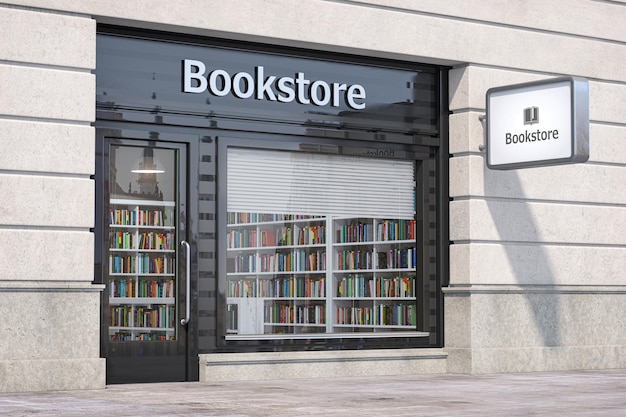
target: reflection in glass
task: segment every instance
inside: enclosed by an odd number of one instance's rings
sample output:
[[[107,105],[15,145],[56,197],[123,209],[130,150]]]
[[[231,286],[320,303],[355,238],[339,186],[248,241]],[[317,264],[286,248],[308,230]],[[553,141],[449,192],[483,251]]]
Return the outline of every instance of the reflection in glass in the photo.
[[[174,200],[175,189],[173,180],[175,164],[175,155],[173,151],[150,147],[112,146],[111,151],[111,188],[110,193],[113,198],[136,198],[159,201],[166,200]]]
[[[108,328],[108,340],[114,342],[147,341],[165,341],[177,339],[176,266],[176,253],[177,231],[175,225],[176,202],[175,197],[175,171],[176,151],[161,149],[150,146],[142,147],[113,145],[110,149],[110,188],[108,233],[108,263],[107,294],[109,307]]]
[[[378,334],[416,331],[417,321],[416,275],[419,269],[416,236],[415,205],[415,161],[363,156],[256,150],[230,147],[228,151],[227,243],[226,266],[228,334],[234,336],[337,334]]]

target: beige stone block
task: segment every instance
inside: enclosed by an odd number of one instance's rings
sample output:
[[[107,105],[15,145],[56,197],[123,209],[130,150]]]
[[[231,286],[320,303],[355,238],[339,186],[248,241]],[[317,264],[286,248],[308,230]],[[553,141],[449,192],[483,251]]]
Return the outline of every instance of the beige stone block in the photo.
[[[478,240],[483,241],[534,242],[578,244],[597,244],[622,245],[626,243],[626,208],[622,207],[597,206],[570,204],[557,204],[517,201],[483,200],[465,200],[450,202],[450,241]]]
[[[90,359],[99,357],[100,337],[100,288],[88,284],[66,288],[61,286],[44,288],[40,286],[7,288],[6,284],[0,287],[0,338],[2,345],[0,360],[7,361],[79,359]]]
[[[450,158],[450,196],[455,197],[465,197],[480,196],[519,199],[577,202],[621,205],[626,204],[626,192],[619,192],[625,189],[626,167],[600,165],[587,163],[542,167],[519,170],[489,170],[485,164],[485,158],[476,154]]]
[[[471,307],[472,307],[470,294],[466,292],[460,292],[449,295],[447,293],[444,297],[444,329],[445,333],[444,337],[446,350],[452,348],[472,348],[472,312]]]
[[[617,289],[613,287],[595,288],[571,288],[545,285],[541,287],[499,287],[495,286],[473,287],[464,290],[470,293],[471,315],[472,349],[584,346],[626,346],[626,306],[626,288]],[[446,290],[445,297],[453,295],[457,297],[463,294],[464,289]]]
[[[73,231],[16,229],[0,229],[0,281],[93,281],[94,235],[87,231],[80,232]]]
[[[560,321],[565,324],[564,329],[559,331],[561,345],[568,346],[596,346],[613,345],[626,347],[626,287],[607,287],[603,290],[602,288],[586,290],[583,288],[579,291],[566,292],[559,295],[558,309]]]
[[[327,377],[393,375],[427,373],[446,373],[446,353],[440,349],[383,349],[379,350],[310,351],[306,352],[270,352],[250,353],[200,354],[200,381],[257,380],[274,379],[322,378]]]
[[[607,286],[603,287],[540,286],[518,286],[486,285],[453,287],[444,290],[444,299],[447,315],[450,310],[454,316],[446,318],[446,325],[457,326],[446,330],[446,344],[445,349],[448,354],[448,372],[476,373],[541,371],[579,369],[604,369],[624,367],[623,355],[626,350],[626,287]],[[469,345],[455,336],[455,332],[471,333]],[[467,312],[467,303],[471,303],[471,311]]]
[[[466,64],[455,67],[448,72],[448,100],[449,110],[454,113],[454,112],[467,111],[469,108],[469,102],[471,94],[471,89],[474,84],[470,84],[470,75],[473,70],[469,64]],[[483,105],[477,108],[484,111],[486,105]]]
[[[478,118],[485,113],[470,111],[450,115],[449,120],[450,154],[462,154],[473,153],[486,158],[486,150],[480,150],[480,146],[486,144],[485,128]],[[589,163],[597,163],[626,164],[626,127],[598,124],[591,122],[590,126],[589,143]],[[485,165],[484,158],[481,164]]]
[[[441,15],[441,18],[468,19],[512,25],[517,27],[575,34],[593,37],[626,41],[626,36],[619,28],[626,17],[623,8],[609,3],[592,3],[582,0],[564,0],[548,2],[537,0],[530,0],[522,4],[512,3],[506,0],[493,0],[488,8],[479,0],[471,0],[460,3],[436,2],[425,0],[369,0],[359,2],[358,7],[365,10],[374,10],[382,7],[398,14],[413,14],[417,13]],[[194,21],[204,21],[208,24],[210,20],[204,11],[213,10],[220,12],[220,3],[216,0],[203,2],[204,7],[180,0],[167,2],[164,0],[154,1],[154,9],[142,9],[139,5],[118,0],[111,1],[108,7],[97,0],[88,0],[74,3],[54,2],[47,0],[13,0],[9,3],[32,5],[101,16],[116,16],[120,18],[157,22],[178,21],[186,14],[192,15]],[[266,3],[258,1],[232,2],[233,11],[244,13],[247,18],[261,12]],[[286,1],[276,1],[270,5],[273,10],[290,10],[290,3]],[[325,5],[321,2],[314,2],[318,9],[323,10]]]
[[[106,360],[102,358],[81,358],[79,359],[20,360],[15,361],[0,360],[0,392],[54,391],[94,389],[104,389],[106,382]]]
[[[590,139],[589,137],[590,153],[589,162],[600,162],[618,164],[626,164],[626,127],[622,126],[599,125],[591,123],[590,126]]]
[[[50,123],[40,123],[28,121],[0,120],[0,168],[6,170],[13,170],[47,172],[79,174],[91,175],[94,171],[95,161],[95,140],[93,127]]]
[[[41,226],[82,227],[86,228],[93,227],[94,217],[94,188],[93,181],[85,178],[53,177],[26,175],[0,174],[0,224],[18,226]]]
[[[451,201],[449,204],[449,240],[453,243],[460,243],[458,241],[470,240],[470,232],[471,214],[471,206],[470,202],[464,201]]]
[[[465,66],[451,71],[450,78],[449,106],[451,111],[471,109],[483,109],[486,113],[486,93],[490,88],[535,81],[546,80],[556,77],[507,70],[503,70],[473,66]],[[608,83],[596,81],[589,81],[589,117],[592,122],[609,122],[622,124],[626,122],[626,109],[624,99],[626,95],[626,86],[615,83]]]
[[[485,131],[479,118],[483,113],[471,111],[459,113],[449,115],[449,152],[453,154],[480,153],[484,152],[479,148],[485,144]]]
[[[513,348],[555,346],[562,345],[561,332],[567,331],[565,322],[561,320],[559,305],[559,295],[553,294],[514,293],[510,294],[500,292],[493,294],[472,294],[472,348]]]
[[[484,159],[477,156],[478,162],[474,162],[475,158],[469,158],[465,156],[463,157],[453,157],[449,159],[449,189],[450,197],[457,198],[471,196],[475,194],[479,195],[477,188],[481,188],[484,175],[481,169],[484,164]]]
[[[476,244],[466,244],[456,243],[449,246],[449,258],[450,276],[449,274],[450,285],[469,285],[472,281],[474,274],[474,248]]]
[[[435,62],[446,64],[469,62],[557,74],[574,74],[596,79],[626,80],[623,68],[624,46],[618,42],[607,42],[597,38],[584,37],[550,31],[541,31],[516,27],[505,27],[499,20],[471,21],[434,14],[415,13],[411,10],[391,9],[352,3],[318,1],[302,3],[296,8],[287,0],[269,2],[260,0],[237,2],[226,8],[217,2],[170,2],[158,0],[147,9],[139,3],[117,1],[104,3],[91,1],[75,5],[61,4],[56,7],[96,16],[99,22],[166,30],[177,32],[269,43],[273,44],[352,53],[421,62]],[[337,25],[337,16],[350,16],[351,25]],[[557,16],[564,15],[561,4]],[[525,17],[529,11],[525,9],[520,14]],[[509,4],[502,11],[511,9]]]
[[[626,85],[614,83],[608,83],[589,81],[589,117],[591,122],[602,122],[626,124]],[[626,58],[622,62],[626,65]]]
[[[485,113],[469,111],[450,115],[449,120],[450,153],[454,155],[471,153],[481,158],[480,166],[485,169],[486,150],[480,150],[481,145],[486,145],[485,128],[478,118]],[[597,163],[626,164],[626,127],[598,124],[591,122],[590,126],[589,143],[589,160],[587,164]],[[563,166],[561,165],[553,169],[563,171]],[[525,173],[525,171],[518,170],[513,172]],[[454,169],[464,169],[459,166]],[[455,173],[451,167],[451,174]],[[456,179],[451,177],[451,181]]]
[[[472,369],[474,374],[480,374],[510,372],[534,372],[579,370],[620,369],[626,366],[625,356],[626,350],[623,346],[575,346],[569,347],[522,348],[516,349],[476,349],[471,352]]]
[[[472,243],[470,244],[455,244],[450,246],[450,282],[455,285],[468,284],[512,285],[560,285],[587,286],[591,285],[626,286],[626,249],[621,247],[566,246],[529,244],[494,244]]]
[[[468,109],[482,109],[482,114],[486,114],[486,93],[489,88],[497,87],[527,82],[538,81],[552,78],[542,75],[501,69],[485,68],[470,64],[462,67],[456,68],[450,71],[449,104],[450,111],[456,111]]]
[[[545,2],[541,0],[529,0],[522,3],[512,3],[507,0],[493,0],[489,2],[489,7],[485,7],[485,3],[480,0],[470,0],[459,3],[443,2],[434,2],[427,0],[368,0],[364,3],[408,11],[427,13],[434,13],[459,18],[476,20],[516,26],[522,28],[528,28],[576,34],[586,36],[626,41],[626,34],[619,29],[626,18],[626,11],[618,5],[608,3],[590,2],[582,0],[566,0]]]
[[[71,121],[91,122],[95,120],[95,76],[89,73],[18,66],[0,64],[0,77],[3,81],[2,100],[0,100],[0,114],[8,116],[30,117],[45,119],[55,119]]]
[[[447,373],[453,373],[470,374],[474,373],[473,371],[472,354],[473,350],[469,348],[450,348],[446,347],[445,350],[448,354],[447,365]]]
[[[95,21],[89,18],[13,8],[0,7],[0,60],[79,68],[89,70],[95,68],[95,34],[96,28]],[[40,81],[33,80],[32,84]]]

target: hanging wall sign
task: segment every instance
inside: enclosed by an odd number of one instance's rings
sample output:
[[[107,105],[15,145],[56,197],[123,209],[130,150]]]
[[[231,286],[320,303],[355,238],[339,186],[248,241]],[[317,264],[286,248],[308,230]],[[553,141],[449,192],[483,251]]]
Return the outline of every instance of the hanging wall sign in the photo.
[[[487,106],[487,167],[501,170],[582,162],[587,161],[589,156],[589,90],[587,80],[574,77],[567,77],[489,89],[486,94]]]

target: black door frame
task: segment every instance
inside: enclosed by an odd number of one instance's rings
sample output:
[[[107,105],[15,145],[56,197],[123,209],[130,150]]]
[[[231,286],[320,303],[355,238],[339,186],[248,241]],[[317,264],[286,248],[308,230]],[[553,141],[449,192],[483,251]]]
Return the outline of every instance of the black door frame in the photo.
[[[180,200],[178,210],[184,205],[185,217],[177,222],[179,227],[176,239],[179,278],[177,285],[177,323],[179,339],[174,346],[168,341],[142,342],[123,342],[109,343],[105,318],[109,307],[107,289],[103,291],[101,299],[101,356],[107,358],[107,383],[134,383],[145,382],[190,381],[198,380],[197,319],[195,300],[197,273],[196,250],[193,232],[190,228],[197,216],[197,209],[192,202],[198,200],[194,193],[195,188],[191,182],[195,177],[189,174],[197,170],[197,165],[190,156],[194,147],[194,135],[166,132],[159,137],[154,132],[160,130],[158,126],[151,126],[101,121],[96,122],[96,172],[95,237],[95,282],[104,284],[107,276],[107,218],[109,161],[108,148],[112,141],[125,145],[142,146],[155,143],[157,147],[185,150],[179,159],[179,176],[176,180],[185,184],[184,189],[178,192]],[[191,286],[190,303],[191,320],[184,325],[179,322],[185,314],[186,307],[183,300],[179,300],[185,289],[186,249],[179,244],[182,239],[190,243]]]

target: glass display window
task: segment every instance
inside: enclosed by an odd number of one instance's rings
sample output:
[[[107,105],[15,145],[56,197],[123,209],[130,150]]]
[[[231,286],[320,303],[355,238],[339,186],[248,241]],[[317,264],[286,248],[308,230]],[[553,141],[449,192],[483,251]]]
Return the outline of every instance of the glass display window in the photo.
[[[227,151],[227,223],[225,237],[225,276],[227,338],[264,338],[363,335],[428,334],[417,330],[419,307],[424,300],[418,299],[417,276],[422,274],[422,250],[417,243],[416,204],[416,160],[363,155],[349,155],[295,151],[229,147]]]

